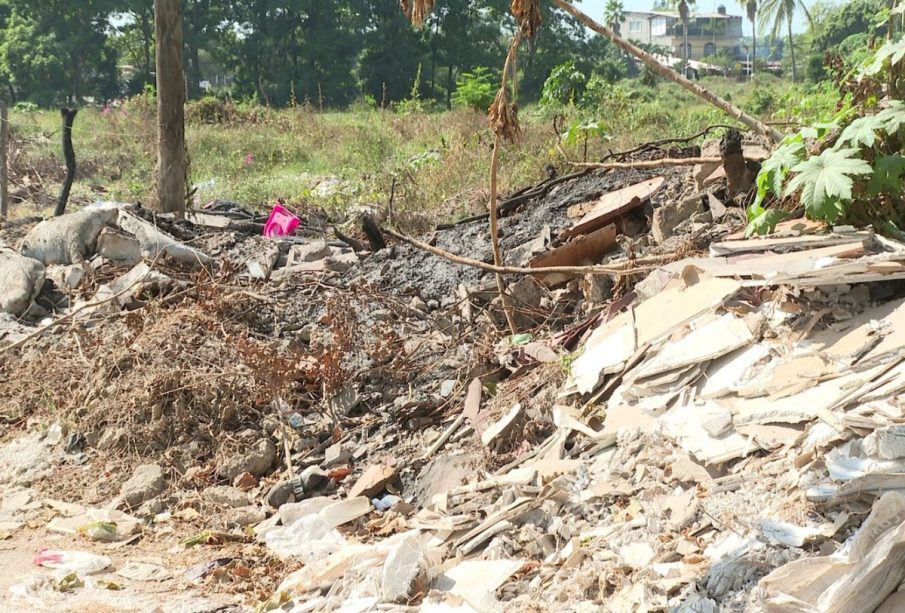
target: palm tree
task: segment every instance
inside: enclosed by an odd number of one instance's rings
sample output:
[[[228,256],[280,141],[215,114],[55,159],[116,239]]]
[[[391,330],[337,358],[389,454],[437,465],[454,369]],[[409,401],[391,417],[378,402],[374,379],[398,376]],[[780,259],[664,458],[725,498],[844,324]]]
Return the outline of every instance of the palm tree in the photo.
[[[762,30],[765,26],[770,27],[771,37],[775,39],[780,33],[783,23],[786,23],[792,66],[792,80],[797,82],[797,71],[792,30],[792,25],[795,14],[798,9],[802,10],[809,24],[813,23],[807,7],[802,0],[764,0],[760,8],[760,25]]]
[[[683,75],[687,76],[688,59],[688,26],[690,14],[690,9],[686,0],[679,0],[678,7],[679,16],[682,22],[683,28]]]
[[[755,72],[755,68],[757,49],[757,40],[756,35],[757,27],[756,20],[758,9],[757,0],[739,0],[739,4],[743,6],[746,10],[747,17],[752,25],[752,40],[753,52],[751,56],[751,60],[750,73],[753,78]]]
[[[690,20],[690,15],[691,7],[695,5],[695,0],[668,0],[663,4],[670,8],[676,9],[682,24],[683,36],[683,43],[682,56],[683,60],[682,71],[682,75],[687,75],[688,59],[688,27]]]
[[[623,2],[620,0],[607,0],[604,12],[604,18],[605,22],[617,35],[621,35],[621,24],[625,18],[625,14]]]

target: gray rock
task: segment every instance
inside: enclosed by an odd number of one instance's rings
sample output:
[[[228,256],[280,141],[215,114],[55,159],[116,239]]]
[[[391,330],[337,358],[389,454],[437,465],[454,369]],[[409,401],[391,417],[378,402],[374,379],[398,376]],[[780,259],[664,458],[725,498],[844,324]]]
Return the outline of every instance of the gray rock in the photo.
[[[701,195],[695,195],[680,201],[668,202],[655,210],[652,217],[651,228],[651,235],[658,244],[663,242],[672,235],[675,229],[684,221],[696,214],[704,211]]]
[[[345,254],[327,257],[325,263],[327,271],[342,273],[347,271],[359,263],[359,257],[353,252]]]
[[[871,455],[886,460],[893,460],[905,457],[905,425],[891,425],[874,431],[864,439],[863,447],[866,452]]]
[[[312,242],[300,245],[295,245],[290,248],[287,262],[287,266],[291,266],[297,264],[305,262],[314,262],[329,257],[333,255],[332,251],[325,241],[312,241]]]
[[[143,502],[157,496],[163,492],[166,486],[165,474],[163,468],[156,464],[139,465],[134,471],[132,477],[123,484],[120,491],[128,506],[133,507],[138,506]]]
[[[247,449],[238,451],[234,454],[219,461],[218,472],[221,477],[231,480],[244,472],[250,472],[254,477],[259,478],[269,471],[276,457],[276,447],[269,439],[262,439]]]
[[[228,528],[237,527],[243,527],[260,523],[266,520],[267,516],[263,509],[252,505],[230,509],[225,516],[225,523]]]
[[[144,501],[134,514],[139,517],[152,517],[164,511],[164,506],[161,500],[157,498]]]
[[[342,443],[337,443],[325,449],[325,455],[324,466],[328,468],[347,464],[351,458],[351,451],[347,448],[343,447]]]
[[[229,486],[214,486],[206,488],[203,492],[203,498],[210,502],[221,505],[234,508],[245,507],[250,504],[250,499],[247,494],[236,488]]]
[[[19,250],[23,255],[40,261],[45,265],[59,264],[64,265],[80,263],[95,253],[97,240],[103,228],[117,220],[118,209],[104,207],[83,210],[46,220],[39,223],[27,234]]]
[[[210,257],[198,250],[182,243],[150,223],[133,214],[127,210],[119,210],[116,220],[117,225],[126,232],[135,236],[140,245],[141,255],[146,258],[153,260],[165,256],[189,265],[197,267],[208,264],[212,261]]]
[[[265,503],[274,509],[278,509],[289,501],[289,498],[293,491],[291,483],[287,481],[279,482],[271,488],[265,497]]]
[[[19,317],[29,309],[42,288],[45,280],[45,269],[41,262],[9,251],[0,252],[0,307],[0,311]]]

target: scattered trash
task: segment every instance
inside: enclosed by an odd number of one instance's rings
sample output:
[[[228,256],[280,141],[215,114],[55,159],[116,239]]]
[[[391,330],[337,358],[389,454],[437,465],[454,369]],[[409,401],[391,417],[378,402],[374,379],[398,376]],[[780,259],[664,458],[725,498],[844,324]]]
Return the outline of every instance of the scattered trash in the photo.
[[[79,551],[68,551],[43,549],[34,559],[35,565],[51,568],[73,573],[89,575],[101,572],[112,564],[112,560],[108,557]]]
[[[300,219],[280,204],[275,204],[265,224],[263,233],[265,237],[272,238],[292,235],[300,224]]]
[[[47,311],[22,318],[26,341],[4,353],[3,395],[12,409],[53,403],[54,420],[10,414],[28,433],[0,448],[0,533],[42,524],[59,539],[81,534],[102,551],[132,552],[133,541],[182,543],[167,553],[190,561],[130,556],[116,575],[132,582],[161,582],[181,573],[199,587],[228,584],[266,600],[262,609],[362,611],[411,605],[427,611],[572,610],[580,611],[895,610],[902,607],[904,486],[905,294],[896,280],[905,279],[905,244],[867,230],[787,220],[770,237],[745,239],[739,209],[718,166],[698,169],[700,189],[689,169],[627,170],[560,178],[500,218],[500,237],[508,264],[529,267],[506,280],[519,328],[508,331],[493,273],[441,259],[436,250],[486,263],[493,257],[483,220],[440,229],[426,242],[350,252],[359,229],[338,226],[336,236],[306,229],[330,227],[313,212],[275,206],[268,221],[227,202],[176,220],[123,206],[29,229],[28,253],[73,267],[38,283],[39,260],[25,262],[35,282],[13,296],[15,307]],[[59,570],[41,589],[109,589],[123,585],[87,578],[112,566],[109,558],[79,551],[44,551],[34,563]],[[97,478],[95,507],[44,499],[34,481],[54,478],[78,464],[63,448],[79,451]],[[610,273],[536,274],[536,267],[603,265]],[[41,395],[34,372],[75,393]],[[0,319],[0,344],[15,337]],[[74,248],[57,240],[75,231]]]
[[[224,557],[215,559],[195,565],[186,570],[184,574],[186,579],[193,582],[202,580],[216,569],[230,564],[235,558],[231,557]]]

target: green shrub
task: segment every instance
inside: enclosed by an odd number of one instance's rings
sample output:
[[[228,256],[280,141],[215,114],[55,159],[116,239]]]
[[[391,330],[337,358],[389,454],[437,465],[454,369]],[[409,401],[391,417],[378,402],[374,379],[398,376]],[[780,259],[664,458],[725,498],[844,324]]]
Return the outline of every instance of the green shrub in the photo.
[[[486,111],[493,102],[495,95],[493,81],[490,69],[486,67],[477,67],[473,71],[461,73],[456,80],[456,89],[452,95],[452,103],[458,106],[466,106],[481,111]]]
[[[554,68],[543,85],[540,105],[547,106],[573,104],[580,99],[586,88],[587,78],[576,66],[574,61],[569,61]]]

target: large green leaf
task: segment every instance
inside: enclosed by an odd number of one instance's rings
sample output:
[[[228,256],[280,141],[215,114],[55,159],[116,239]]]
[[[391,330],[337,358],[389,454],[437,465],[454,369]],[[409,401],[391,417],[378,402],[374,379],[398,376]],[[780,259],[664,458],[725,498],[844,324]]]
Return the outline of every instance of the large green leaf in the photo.
[[[884,127],[884,122],[876,116],[872,115],[858,118],[845,128],[839,138],[836,144],[836,148],[841,148],[841,145],[848,144],[855,146],[873,147],[876,142],[876,131]]]
[[[900,37],[896,40],[888,41],[875,52],[873,59],[864,70],[864,74],[872,76],[882,71],[888,59],[891,66],[895,66],[905,58],[905,38]]]
[[[867,189],[869,194],[873,196],[883,193],[893,193],[898,194],[901,190],[901,177],[905,169],[905,157],[898,154],[879,156],[874,163],[874,171],[868,183]]]
[[[758,204],[762,202],[765,196],[771,192],[778,196],[782,194],[784,181],[790,169],[801,162],[805,149],[804,143],[798,141],[789,141],[782,144],[764,161],[757,178],[758,192]]]
[[[885,131],[889,134],[896,134],[905,127],[905,103],[898,100],[892,100],[889,107],[879,112],[876,116],[877,120],[881,122]]]
[[[843,211],[842,203],[851,200],[853,184],[852,176],[872,173],[872,168],[867,162],[857,157],[858,150],[852,148],[836,150],[829,149],[796,165],[792,170],[796,174],[789,183],[786,189],[786,196],[800,191],[802,203],[808,216],[813,219],[824,220],[832,224]]]

